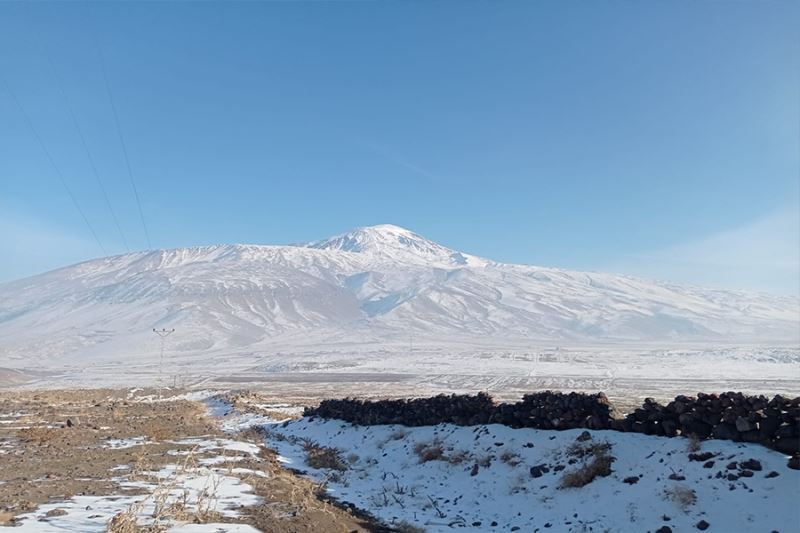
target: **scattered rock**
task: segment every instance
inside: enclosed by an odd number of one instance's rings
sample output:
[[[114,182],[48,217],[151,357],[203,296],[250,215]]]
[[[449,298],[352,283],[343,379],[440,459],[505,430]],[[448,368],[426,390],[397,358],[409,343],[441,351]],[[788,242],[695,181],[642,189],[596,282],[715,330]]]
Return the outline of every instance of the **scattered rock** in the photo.
[[[760,461],[754,459],[750,459],[742,462],[741,461],[740,468],[755,471],[762,471],[762,466]]]
[[[710,525],[707,521],[703,520],[701,520],[696,524],[696,528],[702,531],[707,529],[711,526]]]
[[[702,462],[707,461],[715,456],[715,454],[711,452],[705,452],[701,453],[689,453],[688,457],[690,461],[695,461]]]
[[[630,476],[623,479],[623,482],[631,485],[636,484],[640,480],[639,476]]]
[[[544,474],[550,471],[549,467],[545,464],[540,464],[542,465],[537,465],[530,468],[530,473],[532,477],[537,478],[541,477]]]

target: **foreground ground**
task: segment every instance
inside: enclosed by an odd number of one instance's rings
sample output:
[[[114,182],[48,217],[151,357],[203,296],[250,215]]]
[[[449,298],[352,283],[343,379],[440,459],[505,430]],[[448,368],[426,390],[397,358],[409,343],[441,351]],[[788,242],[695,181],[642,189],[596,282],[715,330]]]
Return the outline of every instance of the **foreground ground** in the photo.
[[[267,532],[374,531],[374,526],[322,500],[317,484],[284,470],[258,434],[250,431],[228,436],[221,432],[217,421],[209,417],[203,404],[181,399],[158,401],[154,391],[54,391],[31,393],[8,393],[0,396],[0,525],[15,525],[14,532],[119,532],[154,531],[233,533]]]
[[[296,417],[299,408],[256,394],[180,393],[135,390],[10,393],[0,396],[0,521],[23,532],[147,532],[208,533],[396,531],[405,533],[454,531],[626,531],[664,533],[669,531],[790,532],[800,523],[797,501],[800,473],[787,467],[786,457],[760,446],[721,441],[702,442],[602,431],[547,431],[491,425],[464,427],[445,425],[416,428],[393,426],[358,427],[338,421]],[[370,515],[364,514],[345,510],[350,505]]]

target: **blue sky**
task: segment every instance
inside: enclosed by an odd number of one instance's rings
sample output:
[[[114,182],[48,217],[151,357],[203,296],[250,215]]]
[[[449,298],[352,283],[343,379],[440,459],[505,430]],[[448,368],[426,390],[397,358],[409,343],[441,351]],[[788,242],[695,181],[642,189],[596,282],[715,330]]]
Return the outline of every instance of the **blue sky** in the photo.
[[[800,5],[796,2],[324,2],[0,3],[0,74],[24,108],[108,253],[126,251],[69,114],[72,107],[130,249],[147,248],[102,72],[101,51],[153,247],[239,242],[274,244],[318,239],[358,226],[386,223],[402,225],[449,246],[497,260],[591,270],[605,270],[692,283],[798,294],[800,273],[800,72]],[[8,259],[0,262],[0,280],[13,279],[102,254],[8,90],[0,81],[0,248]]]

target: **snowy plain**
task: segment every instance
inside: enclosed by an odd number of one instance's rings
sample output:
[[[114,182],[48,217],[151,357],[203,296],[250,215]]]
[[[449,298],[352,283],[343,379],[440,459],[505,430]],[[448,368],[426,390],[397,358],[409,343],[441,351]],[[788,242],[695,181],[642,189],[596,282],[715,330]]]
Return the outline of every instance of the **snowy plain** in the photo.
[[[364,228],[318,242],[289,246],[225,245],[140,252],[94,260],[0,286],[0,383],[41,387],[75,386],[167,384],[200,387],[219,385],[311,390],[316,394],[358,391],[397,395],[486,389],[501,395],[542,388],[601,389],[622,397],[641,390],[644,395],[730,388],[755,392],[800,394],[800,301],[796,298],[679,285],[615,275],[500,263],[452,250],[402,228],[384,225]],[[163,342],[151,329],[176,329]]]

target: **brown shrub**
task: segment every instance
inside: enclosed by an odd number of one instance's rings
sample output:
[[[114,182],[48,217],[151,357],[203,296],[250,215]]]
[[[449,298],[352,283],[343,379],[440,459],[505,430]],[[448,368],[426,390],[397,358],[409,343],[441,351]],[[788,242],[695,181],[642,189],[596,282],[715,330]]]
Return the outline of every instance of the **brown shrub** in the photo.
[[[426,533],[426,530],[422,528],[412,524],[406,521],[402,521],[395,524],[395,530],[399,533]]]
[[[603,455],[607,455],[611,448],[611,445],[607,442],[596,442],[587,441],[583,442],[576,442],[570,445],[566,453],[571,457],[581,459],[588,457],[593,457]]]
[[[664,493],[666,498],[676,503],[685,511],[690,507],[695,504],[697,500],[697,496],[695,491],[683,485],[676,485],[665,490]]]
[[[329,469],[341,471],[347,470],[347,466],[339,451],[335,449],[318,445],[312,442],[307,442],[303,445],[306,452],[306,463],[311,467],[317,469]]]
[[[699,437],[694,433],[688,436],[687,445],[687,451],[693,453],[698,452],[701,448],[701,441]]]
[[[438,441],[435,441],[427,443],[416,443],[414,450],[419,458],[421,463],[423,463],[435,460],[444,460],[444,450],[442,444]]]
[[[521,463],[521,459],[518,454],[510,450],[504,450],[500,456],[500,460],[508,465],[513,467],[518,465]]]
[[[571,445],[567,450],[567,454],[573,457],[585,460],[580,467],[564,474],[559,485],[563,488],[577,488],[582,487],[590,483],[598,477],[605,477],[611,474],[611,465],[615,459],[609,453],[612,446],[606,442],[599,443],[593,442],[584,442]]]
[[[34,443],[41,446],[50,442],[57,436],[60,430],[55,428],[41,427],[22,428],[18,431],[17,435],[20,440],[27,443]]]

